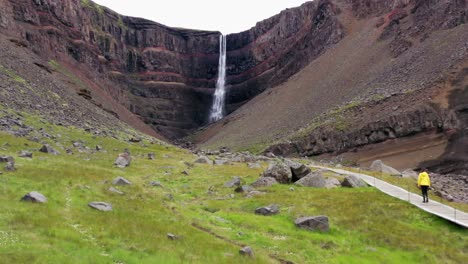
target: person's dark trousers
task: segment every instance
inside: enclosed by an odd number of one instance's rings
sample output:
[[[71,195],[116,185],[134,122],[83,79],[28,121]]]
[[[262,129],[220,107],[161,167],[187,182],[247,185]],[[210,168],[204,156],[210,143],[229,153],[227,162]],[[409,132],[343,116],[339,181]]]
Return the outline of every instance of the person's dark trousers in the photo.
[[[426,186],[422,185],[421,187],[423,199],[423,202],[428,202],[428,192],[429,186]]]

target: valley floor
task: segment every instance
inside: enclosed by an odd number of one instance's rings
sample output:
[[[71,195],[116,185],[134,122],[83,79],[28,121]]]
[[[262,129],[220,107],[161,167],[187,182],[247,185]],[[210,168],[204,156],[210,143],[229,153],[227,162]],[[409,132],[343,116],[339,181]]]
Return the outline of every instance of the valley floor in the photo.
[[[267,164],[262,164],[261,168],[251,169],[244,163],[218,166],[192,163],[197,157],[186,151],[158,142],[152,144],[147,138],[139,143],[130,143],[123,134],[119,139],[95,136],[78,129],[51,125],[35,117],[26,117],[24,123],[48,133],[49,137],[40,137],[40,143],[49,143],[62,154],[55,156],[37,151],[43,144],[0,132],[0,154],[15,157],[17,171],[3,173],[0,177],[0,258],[2,263],[275,263],[289,261],[296,263],[466,263],[468,259],[468,230],[422,211],[405,202],[388,196],[373,188],[350,189],[346,188],[318,189],[287,185],[276,185],[262,190],[266,194],[248,198],[223,185],[235,176],[240,176],[245,185],[254,182]],[[330,220],[330,233],[319,233],[299,229],[293,224],[296,217],[325,214]],[[132,164],[124,169],[113,167],[114,159],[127,148],[133,156]],[[20,201],[21,197],[31,191],[38,191],[48,198],[47,204],[34,204]],[[254,214],[255,208],[274,203],[280,206],[280,214],[273,216],[261,216]],[[110,192],[111,181],[120,175],[134,183],[128,186],[113,186],[126,194],[121,195]],[[86,205],[93,201],[104,201],[113,204],[113,212],[95,211]],[[253,248],[254,257],[241,256],[238,249],[245,244]],[[20,150],[33,151],[33,159],[17,157]],[[83,147],[73,148],[72,142],[82,142]],[[147,153],[155,153],[155,160],[147,159]],[[177,236],[175,240],[167,239],[168,232]],[[158,181],[161,186],[151,186],[150,181]],[[96,145],[102,146],[102,151],[94,151]],[[70,148],[74,154],[66,154],[65,148]]]

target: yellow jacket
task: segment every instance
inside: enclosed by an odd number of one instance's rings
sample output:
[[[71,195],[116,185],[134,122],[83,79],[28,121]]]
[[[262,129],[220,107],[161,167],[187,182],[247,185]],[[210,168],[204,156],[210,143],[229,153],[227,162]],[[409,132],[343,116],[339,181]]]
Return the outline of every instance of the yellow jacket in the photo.
[[[418,177],[418,186],[429,186],[431,185],[430,180],[430,178],[427,172],[421,172]]]

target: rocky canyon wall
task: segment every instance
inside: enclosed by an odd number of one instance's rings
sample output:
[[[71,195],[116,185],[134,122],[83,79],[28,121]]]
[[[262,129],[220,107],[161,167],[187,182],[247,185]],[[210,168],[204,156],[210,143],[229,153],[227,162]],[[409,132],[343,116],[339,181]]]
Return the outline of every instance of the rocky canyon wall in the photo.
[[[42,56],[55,61],[80,76],[84,76],[103,90],[118,104],[123,105],[158,132],[169,138],[179,138],[206,123],[217,74],[219,32],[213,32],[173,28],[143,19],[122,16],[89,0],[0,0],[0,33],[26,42],[29,47]],[[340,40],[344,33],[336,17],[339,10],[328,0],[308,2],[300,7],[286,10],[280,14],[259,23],[249,31],[228,35],[227,72],[228,95],[227,102],[227,113],[231,112],[264,90],[283,82],[330,46]],[[91,89],[88,94],[97,93]]]

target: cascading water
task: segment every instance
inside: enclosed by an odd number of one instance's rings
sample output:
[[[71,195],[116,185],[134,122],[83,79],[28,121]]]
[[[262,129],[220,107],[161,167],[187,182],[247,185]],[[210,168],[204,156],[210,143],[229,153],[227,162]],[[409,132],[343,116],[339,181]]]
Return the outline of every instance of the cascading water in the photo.
[[[212,106],[210,115],[209,119],[210,123],[215,122],[223,118],[224,116],[225,95],[226,93],[225,85],[226,81],[226,36],[221,34],[220,39],[220,53],[218,71],[218,77],[216,85],[216,88],[214,96],[214,101]]]

